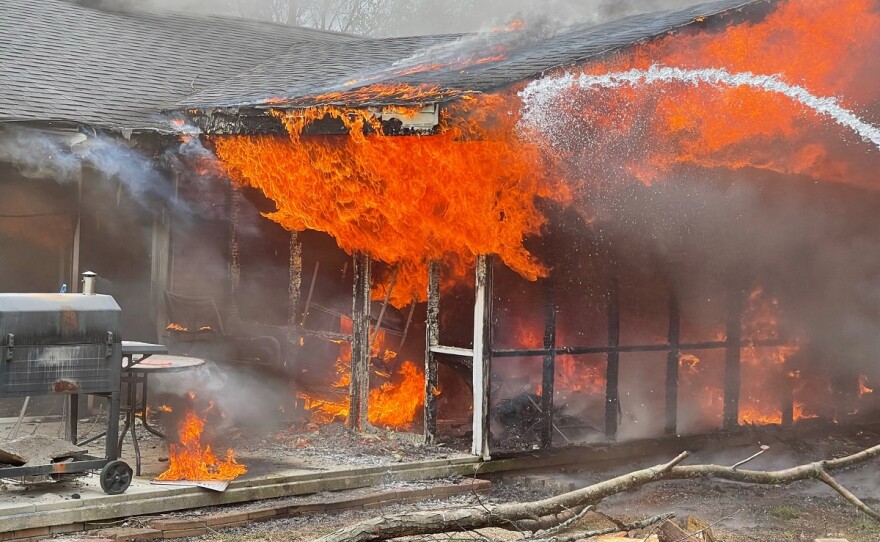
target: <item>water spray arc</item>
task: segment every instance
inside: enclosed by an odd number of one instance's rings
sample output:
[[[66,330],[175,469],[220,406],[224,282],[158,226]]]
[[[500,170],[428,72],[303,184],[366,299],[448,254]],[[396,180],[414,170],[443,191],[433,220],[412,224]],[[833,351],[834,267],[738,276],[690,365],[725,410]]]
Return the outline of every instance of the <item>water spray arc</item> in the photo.
[[[528,85],[519,93],[524,105],[521,124],[545,132],[554,123],[553,102],[565,91],[572,88],[587,90],[599,88],[612,89],[627,86],[651,85],[661,83],[680,82],[696,85],[703,83],[716,86],[740,87],[746,86],[772,93],[782,94],[812,110],[817,114],[830,117],[838,124],[851,130],[880,150],[880,128],[865,122],[851,111],[841,106],[836,98],[816,96],[803,87],[785,83],[779,75],[760,75],[749,72],[733,73],[718,68],[700,69],[686,69],[654,65],[646,70],[633,69],[628,71],[596,75],[582,74],[576,76],[570,73],[536,80]]]

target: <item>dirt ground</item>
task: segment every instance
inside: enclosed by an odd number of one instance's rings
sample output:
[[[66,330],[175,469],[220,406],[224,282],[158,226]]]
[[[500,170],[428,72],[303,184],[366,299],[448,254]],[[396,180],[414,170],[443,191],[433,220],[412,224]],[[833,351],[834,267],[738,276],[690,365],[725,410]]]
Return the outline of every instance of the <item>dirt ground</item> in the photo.
[[[711,524],[717,540],[727,542],[759,542],[810,541],[818,537],[841,537],[853,542],[880,542],[880,525],[857,511],[829,488],[819,482],[806,481],[787,486],[757,486],[714,480],[662,482],[607,499],[598,507],[599,511],[627,521],[670,512],[681,518],[691,515]],[[470,495],[445,500],[393,506],[378,510],[356,511],[279,520],[216,532],[190,540],[204,542],[238,542],[249,541],[284,542],[306,541],[361,520],[381,515],[483,504],[529,501],[554,495],[573,487],[582,487],[642,467],[667,461],[670,457],[660,454],[637,462],[613,463],[586,468],[504,475],[495,479],[492,494],[480,498]],[[870,431],[843,431],[830,433],[819,438],[787,442],[781,437],[750,446],[694,453],[688,464],[709,463],[730,465],[754,453],[762,443],[771,448],[747,467],[756,470],[781,469],[822,458],[841,457],[880,442],[879,429]],[[880,463],[874,461],[837,475],[838,479],[871,506],[880,509]],[[611,526],[607,519],[597,514],[588,514],[575,528],[582,530]],[[523,539],[521,534],[493,529],[480,532],[484,539],[503,541]],[[479,539],[472,533],[457,533],[454,540]],[[450,540],[449,535],[419,538],[426,540]]]

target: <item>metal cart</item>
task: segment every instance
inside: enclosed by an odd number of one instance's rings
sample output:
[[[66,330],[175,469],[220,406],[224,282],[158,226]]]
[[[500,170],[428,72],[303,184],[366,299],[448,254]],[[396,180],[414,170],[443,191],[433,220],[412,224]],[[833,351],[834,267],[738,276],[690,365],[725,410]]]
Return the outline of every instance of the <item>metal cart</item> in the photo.
[[[77,443],[78,395],[85,394],[99,397],[108,401],[106,435],[118,435],[120,408],[120,376],[122,364],[121,327],[121,309],[111,296],[80,294],[0,294],[0,398],[54,395],[70,396],[68,428],[72,443]],[[100,470],[100,486],[107,494],[120,494],[126,491],[132,480],[132,468],[119,459],[116,438],[106,438],[105,457],[83,455],[62,463],[0,467],[0,478],[72,474]]]

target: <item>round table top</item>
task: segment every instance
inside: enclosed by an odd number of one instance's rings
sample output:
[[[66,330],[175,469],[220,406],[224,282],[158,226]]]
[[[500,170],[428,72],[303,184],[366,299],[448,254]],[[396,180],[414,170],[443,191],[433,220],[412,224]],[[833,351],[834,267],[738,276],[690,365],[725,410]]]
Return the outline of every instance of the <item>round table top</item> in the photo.
[[[158,354],[160,355],[152,355],[141,361],[137,361],[132,365],[128,367],[124,367],[124,370],[132,372],[152,373],[185,371],[195,369],[202,366],[207,363],[205,359],[191,357],[172,355]]]

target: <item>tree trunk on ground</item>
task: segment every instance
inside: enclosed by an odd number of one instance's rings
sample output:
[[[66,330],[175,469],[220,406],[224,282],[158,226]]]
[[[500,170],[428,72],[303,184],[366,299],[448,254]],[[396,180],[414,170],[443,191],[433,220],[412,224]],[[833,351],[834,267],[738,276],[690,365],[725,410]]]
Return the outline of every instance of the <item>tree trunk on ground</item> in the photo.
[[[386,540],[399,537],[460,531],[470,531],[490,527],[522,531],[545,529],[569,519],[587,506],[594,506],[606,497],[661,480],[716,478],[748,483],[773,485],[788,484],[801,480],[816,479],[826,483],[863,512],[880,522],[880,515],[872,510],[830,476],[829,472],[857,464],[880,455],[880,445],[844,458],[816,462],[778,471],[751,471],[716,465],[677,466],[690,455],[684,452],[668,463],[629,473],[574,491],[554,497],[532,502],[487,506],[474,506],[450,510],[438,510],[376,517],[339,530],[320,538],[315,542],[361,542]]]

